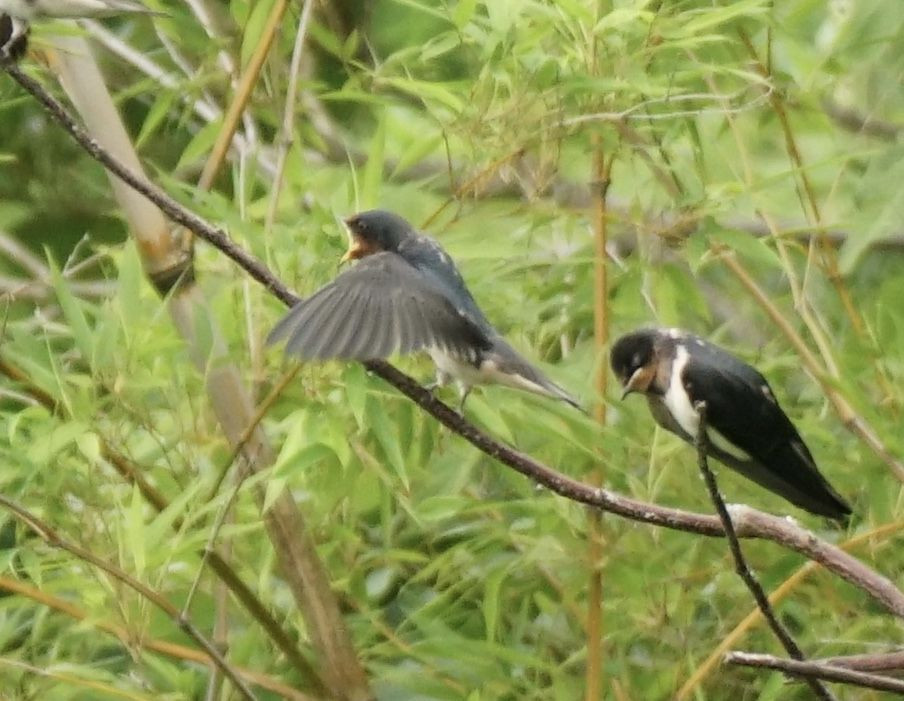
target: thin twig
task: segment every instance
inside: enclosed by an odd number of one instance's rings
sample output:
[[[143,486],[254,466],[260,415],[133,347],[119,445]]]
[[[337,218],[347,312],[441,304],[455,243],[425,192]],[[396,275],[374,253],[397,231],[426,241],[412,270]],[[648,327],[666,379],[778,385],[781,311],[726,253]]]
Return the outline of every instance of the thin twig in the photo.
[[[231,87],[236,90],[237,74],[236,61],[231,52],[226,49],[228,42],[224,41],[224,32],[220,31],[206,3],[198,0],[187,0],[186,3],[205,32],[214,44],[222,47],[217,53],[217,61],[224,73],[230,77]],[[246,136],[252,152],[258,150],[258,131],[251,111],[245,110],[243,114],[243,122]]]
[[[608,365],[603,358],[608,343],[607,272],[606,262],[607,224],[606,198],[610,182],[610,170],[614,157],[605,158],[602,141],[600,134],[593,134],[591,138],[593,157],[591,182],[593,209],[594,249],[594,280],[592,305],[594,310],[594,345],[597,370],[594,385],[596,391],[593,416],[601,427],[606,425],[606,394],[608,378]],[[587,599],[587,655],[585,695],[586,701],[594,701],[599,698],[602,691],[602,674],[604,657],[603,640],[603,575],[602,566],[604,547],[601,512],[594,508],[588,515],[588,543],[587,554],[590,571]],[[590,476],[590,481],[596,485],[603,485],[604,476],[601,468],[597,468]]]
[[[51,278],[50,270],[44,262],[12,236],[4,232],[0,232],[0,253],[5,254],[6,258],[28,272],[39,281],[45,282]]]
[[[709,467],[707,457],[708,443],[706,402],[698,402],[694,405],[699,418],[695,441],[698,457],[698,464],[712,501],[724,528],[730,551],[735,564],[735,569],[751,593],[766,621],[789,655],[796,660],[805,660],[804,654],[792,636],[778,619],[763,588],[749,567],[743,554],[730,514],[720,493],[713,473]],[[816,679],[808,678],[807,682],[816,696],[825,701],[830,701],[834,698],[826,688]]]
[[[276,171],[271,186],[271,196],[265,220],[264,228],[265,236],[271,231],[275,218],[283,185],[285,169],[288,153],[292,143],[295,126],[295,111],[302,56],[307,34],[308,25],[313,6],[315,0],[306,0],[299,21],[289,69],[289,76],[284,108],[283,119],[277,149]]]
[[[89,33],[120,59],[163,87],[174,92],[204,123],[210,123],[222,118],[222,111],[218,104],[204,91],[201,98],[183,90],[178,76],[166,70],[152,60],[144,53],[128,44],[117,35],[104,28],[100,23],[92,20],[81,20]],[[234,133],[232,145],[235,153],[251,153],[264,173],[272,176],[275,169],[271,149],[255,144],[241,133]],[[247,121],[245,125],[247,131],[249,126]]]
[[[755,607],[726,635],[718,643],[703,662],[699,664],[693,672],[682,685],[674,697],[674,701],[684,701],[692,696],[697,688],[716,668],[730,648],[738,643],[742,637],[762,620],[762,614],[759,608]],[[860,533],[838,545],[844,550],[849,551],[860,545],[870,544],[874,547],[889,538],[904,530],[904,521],[895,521]],[[770,604],[775,607],[791,594],[810,574],[817,571],[821,565],[813,560],[809,560],[775,588],[769,596]]]
[[[883,121],[869,114],[863,114],[851,107],[844,106],[836,102],[830,97],[825,97],[822,101],[822,108],[829,117],[843,128],[856,133],[892,142],[897,141],[904,132],[904,124]]]
[[[629,498],[607,489],[595,488],[573,479],[528,456],[497,441],[468,421],[405,373],[382,360],[363,363],[367,369],[393,386],[452,431],[492,458],[567,499],[592,506],[635,521],[707,536],[720,537],[724,535],[723,526],[717,517],[670,508]],[[232,260],[285,304],[292,305],[299,299],[258,260],[230,239],[226,233],[185,208],[156,186],[135,175],[104,150],[72,118],[60,103],[14,65],[5,69],[21,85],[46,106],[50,114],[89,154],[121,179],[153,202],[172,220],[189,228]],[[847,581],[869,593],[895,615],[904,618],[904,594],[887,578],[801,527],[787,520],[751,509],[735,515],[734,526],[738,537],[771,540],[815,560]]]
[[[231,466],[240,455],[246,458],[245,448],[272,405],[300,370],[302,364],[296,364],[271,391],[267,398],[258,406],[253,417],[236,442],[227,461],[221,469],[214,483],[202,503],[208,503],[216,496]],[[206,564],[216,552],[214,547],[220,530],[249,472],[245,470],[239,474],[226,501],[222,506],[211,529],[206,546],[203,551],[201,562],[183,607],[187,611],[201,579]]]
[[[86,690],[83,695],[87,698],[120,698],[132,701],[154,701],[159,697],[136,693],[98,681],[81,677],[54,669],[32,665],[22,661],[3,656],[0,659],[0,666],[14,668],[36,676],[60,682],[65,690],[76,697],[82,696],[75,690],[80,687]],[[47,695],[52,695],[51,689],[46,689]],[[8,684],[15,684],[9,680]],[[52,665],[56,667],[65,665]]]
[[[276,38],[280,23],[288,5],[287,0],[275,0],[254,51],[237,86],[232,100],[225,114],[222,127],[212,148],[199,179],[199,189],[204,190],[209,189],[227,153],[235,132],[238,126],[264,63]]]
[[[864,672],[888,672],[898,674],[904,672],[904,649],[891,652],[838,656],[813,660],[815,662],[835,667],[839,667]]]
[[[904,681],[890,677],[882,676],[824,664],[818,662],[783,659],[769,655],[740,652],[730,652],[724,658],[725,663],[730,664],[778,670],[792,676],[802,678],[809,683],[820,679],[844,683],[878,690],[904,693]]]
[[[230,590],[239,602],[258,623],[309,686],[312,693],[324,696],[326,689],[318,672],[301,653],[296,644],[248,585],[244,582],[225,558],[218,552],[201,551],[201,555],[207,558],[211,568]],[[131,485],[137,486],[143,497],[159,513],[169,508],[169,501],[147,480],[146,471],[113,448],[103,436],[99,436],[101,456]],[[37,385],[20,369],[0,356],[0,373],[23,386],[26,392],[54,415],[65,411],[62,403]],[[183,518],[178,516],[172,520],[172,529],[178,532],[183,527]]]
[[[841,393],[831,379],[827,377],[819,361],[787,319],[783,315],[770,297],[757,283],[733,253],[716,247],[716,252],[721,252],[720,260],[736,277],[760,305],[795,348],[805,368],[818,383],[846,428],[863,440],[890,469],[900,481],[904,483],[904,463],[892,454],[879,436]]]
[[[822,217],[815,191],[809,177],[792,128],[782,96],[782,91],[770,90],[769,95],[770,104],[776,114],[783,133],[787,152],[800,181],[814,224],[821,227]],[[865,332],[865,324],[854,302],[841,274],[835,249],[826,237],[821,235],[817,237],[822,253],[824,272],[835,289],[857,337],[862,340]],[[759,72],[765,80],[771,84],[772,80],[768,69],[759,58],[758,54],[749,37],[743,29],[739,29],[738,33]],[[808,209],[804,204],[803,209],[806,214]]]
[[[28,583],[6,576],[0,575],[0,591],[6,591],[31,600],[36,603],[80,623],[82,629],[101,631],[115,638],[125,647],[135,646],[134,633],[124,626],[100,619],[88,611],[73,603],[35,587]],[[196,648],[157,638],[142,637],[139,645],[141,650],[188,662],[204,664],[210,660],[204,652]],[[257,686],[279,694],[285,698],[294,701],[313,701],[314,697],[295,689],[270,675],[252,669],[236,666],[237,670],[249,681]],[[318,694],[317,698],[323,698]]]
[[[174,623],[198,644],[205,652],[209,658],[233,684],[242,696],[248,701],[256,701],[256,697],[245,681],[223,657],[217,649],[194,625],[190,619],[180,614],[180,610],[159,593],[114,565],[104,560],[90,551],[63,538],[48,524],[21,505],[0,494],[0,504],[15,515],[17,519],[52,547],[58,548],[97,568],[138,593],[170,617]]]

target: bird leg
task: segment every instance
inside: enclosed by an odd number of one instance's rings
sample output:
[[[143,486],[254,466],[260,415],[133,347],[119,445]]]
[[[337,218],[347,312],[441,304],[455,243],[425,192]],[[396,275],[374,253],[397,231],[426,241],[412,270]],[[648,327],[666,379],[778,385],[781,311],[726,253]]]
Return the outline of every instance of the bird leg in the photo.
[[[461,393],[458,410],[460,415],[464,416],[464,408],[465,402],[471,391],[472,387],[471,385],[464,385],[463,383],[459,383],[460,394]]]
[[[438,389],[447,385],[452,380],[451,375],[441,370],[437,369],[434,382],[424,387],[430,392],[433,393]]]

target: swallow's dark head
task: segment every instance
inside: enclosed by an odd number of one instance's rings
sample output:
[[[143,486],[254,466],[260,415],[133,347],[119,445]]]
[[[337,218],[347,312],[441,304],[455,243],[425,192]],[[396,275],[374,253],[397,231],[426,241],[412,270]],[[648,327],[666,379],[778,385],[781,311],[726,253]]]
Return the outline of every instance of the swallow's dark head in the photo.
[[[612,347],[610,355],[611,366],[623,387],[622,398],[633,392],[646,392],[655,378],[657,369],[656,344],[657,331],[648,329],[642,329],[625,335],[619,338]]]
[[[347,217],[344,222],[350,234],[351,240],[350,247],[342,258],[343,262],[360,258],[382,251],[396,251],[401,243],[415,233],[411,225],[403,218],[393,213],[383,210],[370,210]]]

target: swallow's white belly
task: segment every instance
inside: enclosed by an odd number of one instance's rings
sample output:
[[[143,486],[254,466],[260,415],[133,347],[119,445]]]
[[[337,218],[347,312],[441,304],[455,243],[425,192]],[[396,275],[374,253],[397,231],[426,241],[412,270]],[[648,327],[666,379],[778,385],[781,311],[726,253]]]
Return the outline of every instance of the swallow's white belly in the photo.
[[[549,390],[518,374],[510,372],[503,372],[492,356],[481,359],[476,366],[478,356],[474,355],[475,363],[451,355],[440,349],[432,348],[426,349],[438,370],[438,384],[445,384],[449,378],[454,379],[463,392],[474,385],[497,384],[527,391],[546,396],[555,396]]]
[[[461,385],[467,387],[487,382],[480,369],[475,364],[452,355],[443,350],[436,348],[428,348],[427,351],[437,368],[438,372],[438,381],[443,384],[452,378]]]
[[[681,377],[684,369],[689,359],[689,355],[687,351],[682,345],[678,345],[672,365],[669,385],[663,397],[663,402],[671,415],[682,429],[692,438],[696,437],[699,424],[699,415],[691,403],[690,398],[683,385]]]
[[[678,345],[671,369],[671,375],[669,385],[662,399],[667,409],[679,426],[690,436],[692,440],[696,440],[700,421],[698,412],[692,404],[688,393],[683,384],[681,377],[689,359],[689,353],[683,345]],[[707,435],[709,442],[728,454],[741,460],[749,460],[751,456],[734,444],[713,428],[708,426]]]

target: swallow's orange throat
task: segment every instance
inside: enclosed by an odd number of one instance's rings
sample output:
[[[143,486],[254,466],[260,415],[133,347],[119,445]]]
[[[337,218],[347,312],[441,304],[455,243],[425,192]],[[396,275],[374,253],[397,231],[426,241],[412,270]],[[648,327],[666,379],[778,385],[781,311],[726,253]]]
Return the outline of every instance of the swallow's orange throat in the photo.
[[[356,260],[367,256],[377,252],[377,248],[370,242],[365,240],[359,236],[353,234],[351,238],[350,244],[348,249],[342,257],[339,263],[344,263],[351,260]]]

